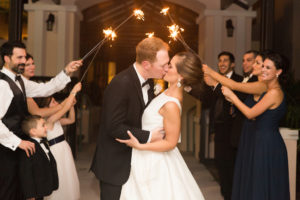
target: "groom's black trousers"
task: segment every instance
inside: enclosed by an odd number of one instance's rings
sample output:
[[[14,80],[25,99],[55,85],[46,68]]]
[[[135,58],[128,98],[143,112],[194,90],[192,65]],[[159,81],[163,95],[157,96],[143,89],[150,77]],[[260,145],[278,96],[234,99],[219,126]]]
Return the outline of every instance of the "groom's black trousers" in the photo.
[[[113,185],[111,184],[100,181],[100,199],[103,200],[119,200],[120,198],[122,186]]]

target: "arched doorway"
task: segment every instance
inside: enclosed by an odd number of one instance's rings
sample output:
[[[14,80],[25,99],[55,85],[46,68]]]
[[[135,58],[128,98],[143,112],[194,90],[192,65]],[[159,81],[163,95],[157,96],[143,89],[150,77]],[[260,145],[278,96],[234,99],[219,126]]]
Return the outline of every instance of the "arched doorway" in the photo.
[[[135,61],[135,47],[139,41],[146,37],[145,33],[150,32],[154,32],[156,36],[161,38],[166,41],[170,41],[171,55],[176,52],[184,50],[183,45],[178,41],[174,41],[170,40],[167,26],[172,24],[169,18],[160,13],[161,9],[166,6],[170,7],[170,13],[175,22],[181,27],[185,29],[183,36],[187,44],[196,52],[198,51],[198,26],[196,22],[198,14],[184,7],[165,1],[146,1],[144,2],[132,0],[125,1],[119,0],[115,1],[107,1],[96,4],[82,11],[83,17],[83,21],[81,22],[80,39],[80,55],[81,57],[91,49],[96,44],[103,39],[103,35],[102,30],[110,27],[115,28],[131,15],[134,9],[143,6],[142,10],[145,14],[145,20],[143,21],[132,18],[127,22],[121,26],[117,33],[117,37],[114,41],[110,41],[104,44],[100,50],[93,63],[85,82],[96,82],[102,90],[103,84],[107,84],[108,76],[108,67],[111,62],[115,63],[117,73],[130,66]],[[87,59],[86,63],[90,63],[92,56]]]
[[[198,29],[197,19],[199,14],[189,9],[169,1],[140,1],[130,0],[126,1],[118,0],[116,1],[108,1],[97,3],[83,10],[82,9],[83,19],[81,23],[80,57],[87,53],[93,46],[103,39],[103,35],[102,30],[110,27],[115,28],[131,15],[134,9],[143,6],[142,9],[145,15],[145,20],[143,21],[132,18],[123,25],[117,32],[117,37],[114,41],[110,41],[104,44],[92,64],[85,81],[86,90],[91,101],[96,106],[101,106],[102,93],[108,83],[111,67],[115,67],[113,71],[117,73],[132,65],[135,59],[135,47],[139,41],[146,37],[145,33],[154,32],[156,36],[161,38],[165,41],[168,41],[171,49],[170,56],[177,52],[184,50],[184,46],[178,41],[171,40],[167,26],[173,24],[168,17],[161,14],[160,11],[166,6],[170,8],[170,13],[175,23],[184,29],[183,36],[187,44],[196,52],[198,52]],[[93,56],[90,56],[85,63],[89,63]],[[85,68],[83,68],[82,73],[84,72]]]

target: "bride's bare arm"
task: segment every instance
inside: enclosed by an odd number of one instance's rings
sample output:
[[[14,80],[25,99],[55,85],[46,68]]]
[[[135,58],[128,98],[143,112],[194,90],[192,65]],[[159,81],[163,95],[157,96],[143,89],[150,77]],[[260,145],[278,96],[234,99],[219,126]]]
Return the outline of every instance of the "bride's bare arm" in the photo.
[[[247,83],[237,82],[233,80],[221,75],[207,66],[208,65],[203,65],[203,70],[205,73],[206,74],[210,76],[218,82],[227,87],[233,90],[249,94],[253,94],[260,95],[264,92],[267,91],[267,87],[265,83],[259,81]]]
[[[117,139],[119,142],[127,144],[127,145],[140,150],[145,150],[163,152],[168,151],[176,147],[177,144],[179,139],[180,133],[181,120],[180,115],[180,110],[177,104],[173,102],[168,102],[161,108],[159,112],[163,117],[163,122],[165,133],[165,138],[162,140],[144,144],[140,144],[136,138],[131,134],[129,132],[130,139],[128,140],[123,140]]]

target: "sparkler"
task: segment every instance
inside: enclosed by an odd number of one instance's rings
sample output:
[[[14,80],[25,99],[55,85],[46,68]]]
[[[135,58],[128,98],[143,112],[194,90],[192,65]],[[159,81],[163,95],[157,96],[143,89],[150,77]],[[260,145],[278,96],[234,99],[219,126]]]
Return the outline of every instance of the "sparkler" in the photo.
[[[136,9],[134,10],[134,14],[137,18],[137,19],[145,21],[144,20],[144,12],[142,10]]]
[[[114,40],[115,36],[113,35],[115,35],[115,31],[116,31],[124,24],[130,19],[134,16],[135,16],[140,20],[144,20],[144,15],[143,11],[139,10],[140,9],[135,9],[134,12],[113,30],[110,30],[114,33],[111,34],[111,40]],[[106,37],[105,38],[95,45],[88,53],[83,56],[82,60],[84,60],[100,46],[98,45],[103,45],[104,41],[104,40],[108,39]],[[143,7],[145,4],[142,6]]]
[[[116,37],[118,36],[116,35],[115,31],[113,31],[111,27],[107,29],[105,29],[103,30],[103,34],[104,33],[106,38],[108,38],[113,41],[115,38]]]
[[[169,8],[169,7],[162,9],[160,13],[164,14],[162,15],[167,15]]]
[[[154,32],[150,32],[152,33],[146,33],[145,35],[149,36],[147,37],[150,38],[154,36]]]
[[[188,50],[194,54],[201,60],[202,60],[198,54],[190,47],[189,46],[185,41],[181,34],[184,30],[185,29],[181,28],[176,24],[168,11],[169,11],[169,7],[162,9],[160,13],[162,13],[164,15],[168,15],[168,16],[170,20],[173,24],[174,25],[168,26],[170,34],[170,36],[168,37],[174,38],[172,39],[176,41],[177,39],[182,43],[186,50]]]
[[[113,30],[111,27],[107,29],[104,29],[103,32],[105,35],[105,37],[92,48],[88,53],[83,56],[82,60],[84,60],[96,50],[97,50],[89,64],[82,77],[80,81],[81,83],[82,81],[91,65],[91,64],[95,58],[98,53],[100,49],[106,41],[110,39],[111,40],[113,41],[115,39],[116,35],[115,31],[116,31],[124,24],[135,15],[138,20],[144,20],[144,13],[142,10],[136,9],[135,9],[133,13],[120,24]],[[142,6],[143,7],[145,4]]]
[[[176,39],[181,34],[179,33],[184,31],[184,29],[179,27],[177,24],[174,24],[170,26],[166,26],[169,28],[170,35],[169,37],[173,38],[175,41]]]

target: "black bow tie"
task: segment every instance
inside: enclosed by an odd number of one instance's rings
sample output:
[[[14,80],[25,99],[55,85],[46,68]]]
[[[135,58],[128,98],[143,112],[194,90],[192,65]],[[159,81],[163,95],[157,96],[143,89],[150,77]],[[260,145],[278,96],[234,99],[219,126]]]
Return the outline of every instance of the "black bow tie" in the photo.
[[[146,85],[150,84],[150,80],[152,79],[149,79],[143,83],[142,86],[143,87]]]
[[[47,149],[49,148],[48,141],[46,138],[42,138],[40,141],[41,144],[44,144]]]
[[[15,80],[16,81],[20,81],[21,80],[21,76],[20,75],[16,75]]]

